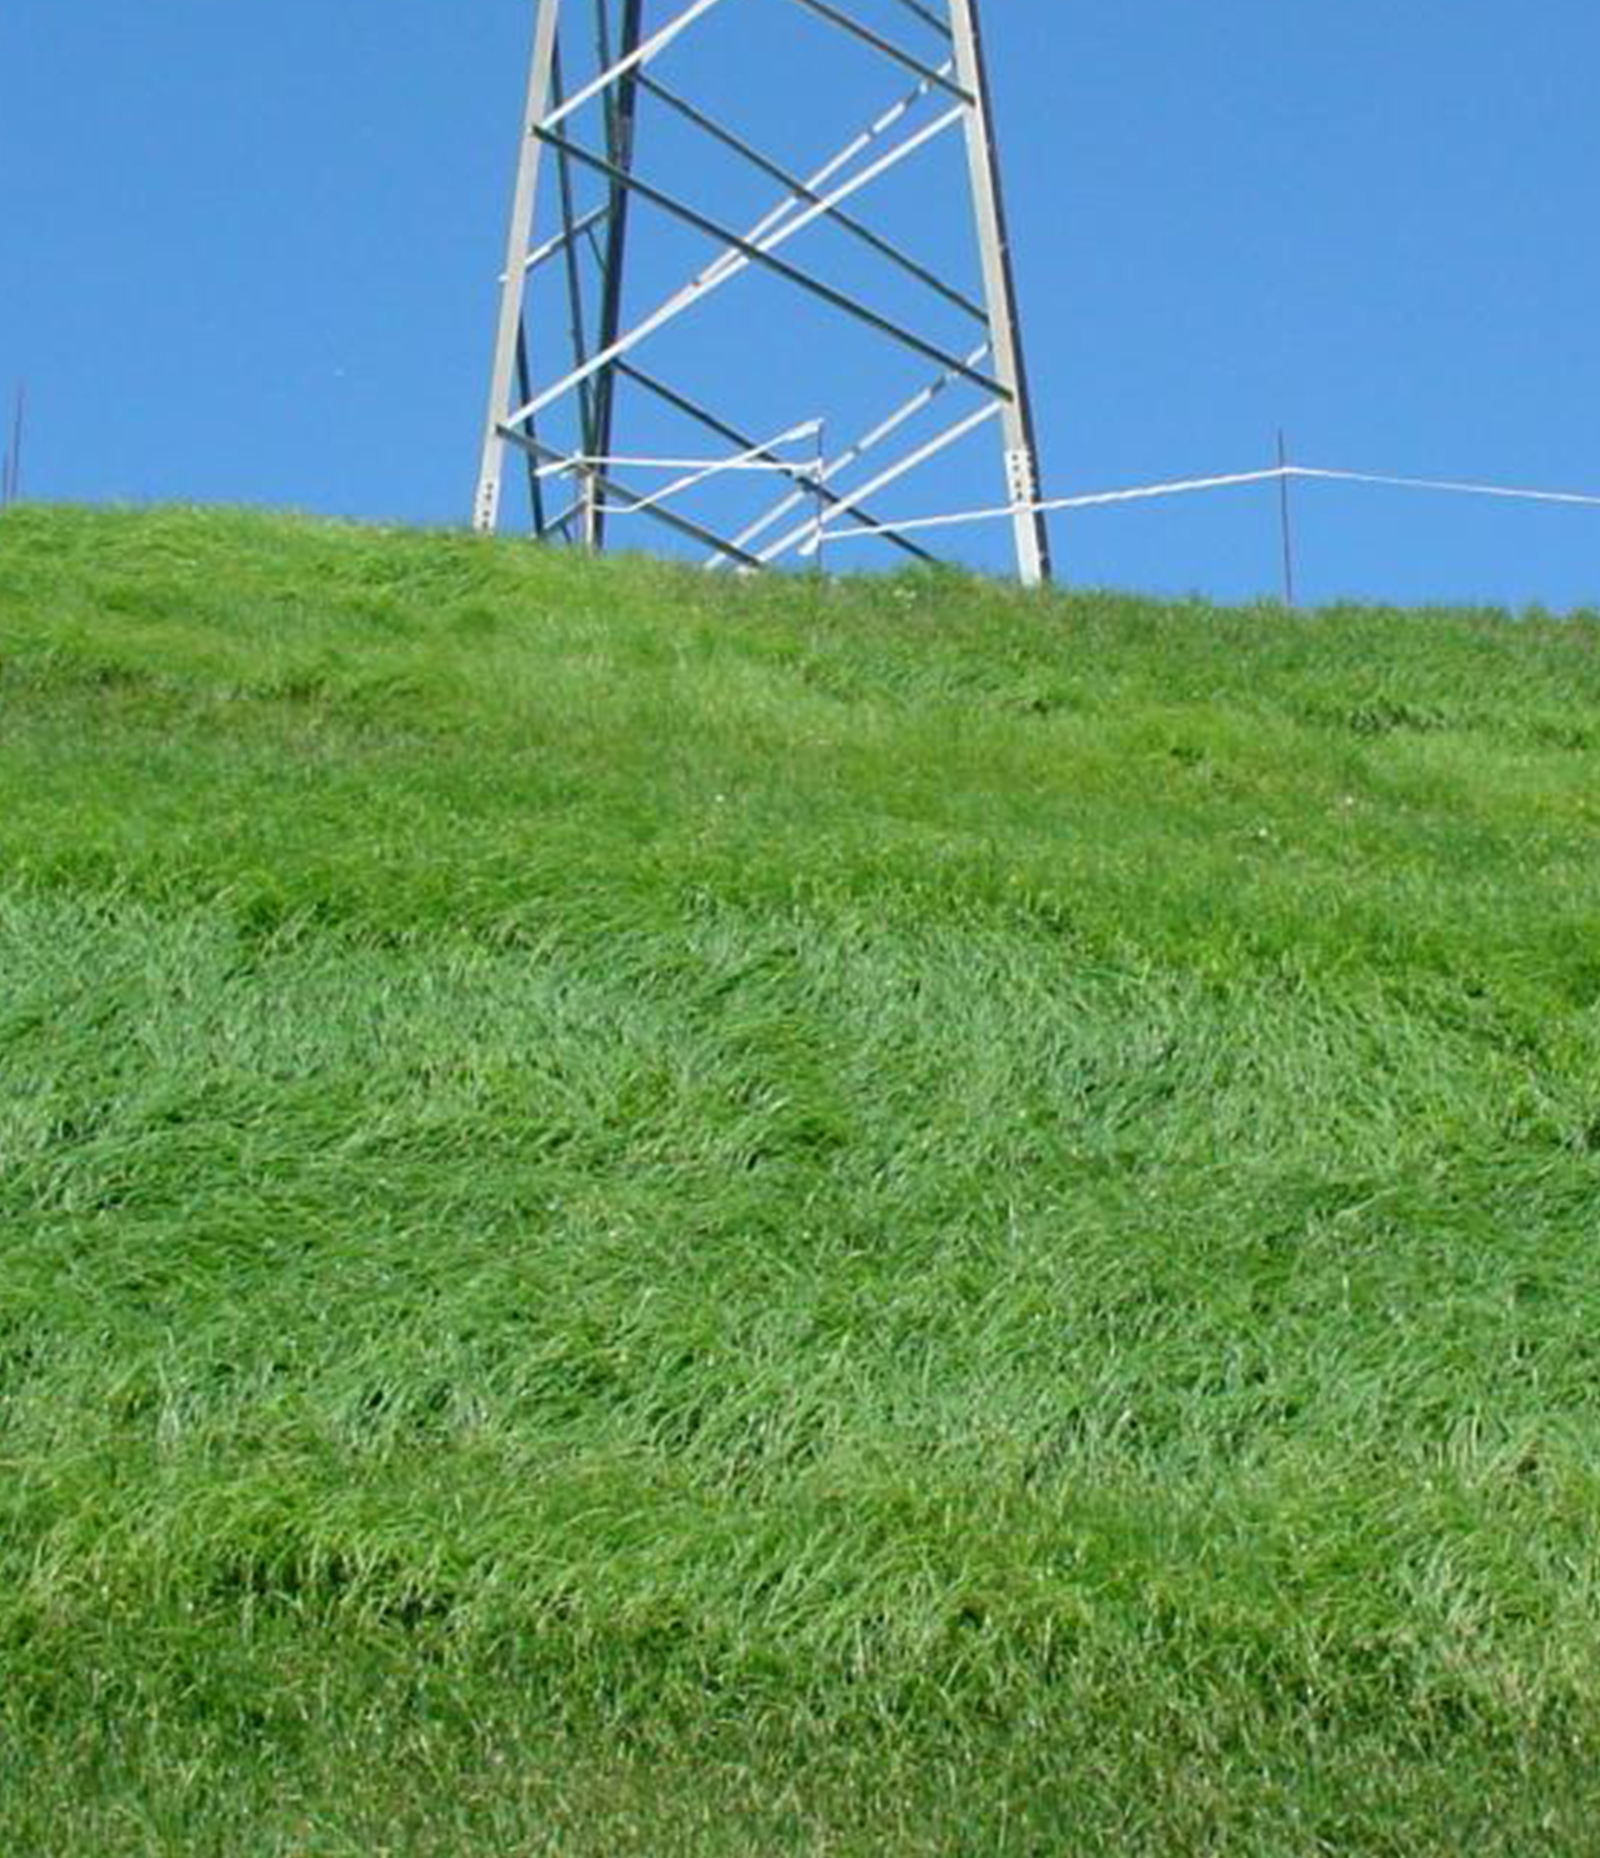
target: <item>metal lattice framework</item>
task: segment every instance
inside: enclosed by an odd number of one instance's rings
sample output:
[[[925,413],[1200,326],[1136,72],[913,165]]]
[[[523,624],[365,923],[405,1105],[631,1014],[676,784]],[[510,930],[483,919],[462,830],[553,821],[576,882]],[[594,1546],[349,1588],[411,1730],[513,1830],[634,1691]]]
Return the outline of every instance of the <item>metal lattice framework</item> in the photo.
[[[901,487],[969,438],[998,430],[1019,577],[1034,585],[1051,572],[1038,471],[976,0],[677,0],[535,0],[534,38],[474,522],[484,532],[500,526],[509,459],[519,458],[535,535],[602,548],[620,515],[647,517],[704,551],[711,565],[764,566],[807,553],[827,525],[871,525],[900,553],[925,559],[924,547],[892,526]],[[788,88],[788,107],[775,113],[727,79],[736,71]],[[776,151],[776,117],[805,148]],[[629,456],[618,453],[619,402],[626,398]],[[931,222],[941,235],[932,254],[918,248]]]

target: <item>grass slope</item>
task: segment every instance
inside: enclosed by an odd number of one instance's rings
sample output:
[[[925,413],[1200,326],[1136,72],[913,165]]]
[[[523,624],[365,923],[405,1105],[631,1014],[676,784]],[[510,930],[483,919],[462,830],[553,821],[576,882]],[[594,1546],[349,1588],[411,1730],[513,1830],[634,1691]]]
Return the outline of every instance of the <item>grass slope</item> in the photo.
[[[18,510],[0,524],[0,1847],[28,1853],[1592,1852],[1600,1766],[1600,625],[1464,613],[1226,611],[1105,596],[1029,597],[953,577],[731,585],[676,569],[244,515]]]

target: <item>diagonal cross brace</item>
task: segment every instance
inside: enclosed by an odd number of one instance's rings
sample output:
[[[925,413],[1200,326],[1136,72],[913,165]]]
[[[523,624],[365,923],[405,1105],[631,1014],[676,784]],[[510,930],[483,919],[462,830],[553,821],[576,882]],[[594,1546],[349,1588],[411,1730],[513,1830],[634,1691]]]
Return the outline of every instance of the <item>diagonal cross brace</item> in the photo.
[[[980,408],[926,441],[907,422],[925,420],[930,394],[917,395],[889,418],[865,418],[841,402],[868,377],[820,336],[808,409],[868,434],[827,466],[825,503],[838,515],[867,516],[858,503],[993,419],[1000,431],[1019,573],[1029,583],[1048,577],[1050,552],[1036,493],[1039,478],[977,0],[886,0],[923,39],[865,22],[865,0],[792,0],[782,9],[747,2],[734,28],[729,0],[676,0],[666,21],[645,24],[659,0],[531,0],[536,27],[474,524],[496,528],[507,446],[536,459],[594,459],[645,450],[636,440],[613,447],[613,422],[634,419],[633,391],[647,392],[663,411],[650,416],[658,432],[683,413],[728,436],[768,422],[739,414],[740,368],[719,365],[710,391],[655,393],[660,382],[628,359],[638,347],[751,267],[832,310],[887,351],[913,354],[937,365],[943,384],[978,396]],[[835,40],[839,60],[870,58],[911,74],[917,88],[813,174],[738,131],[687,84],[660,80],[654,66],[693,38],[739,29],[753,68],[780,69],[785,14],[808,17]],[[867,225],[844,202],[955,127],[966,142],[965,187],[939,182],[958,209],[969,208],[980,263],[973,286],[959,266],[922,263],[891,224]],[[720,149],[780,185],[785,198],[752,229],[739,233],[718,208],[709,161],[701,185],[693,140],[654,138],[657,111],[674,113],[702,138],[705,158]],[[664,221],[690,228],[717,248],[709,263],[646,315],[628,307],[628,281],[642,242],[660,237]],[[893,268],[987,337],[970,358],[861,286],[873,262]],[[673,510],[672,527],[742,565],[779,554],[788,537],[752,552],[744,540],[768,525],[733,514],[747,494],[724,473],[725,490],[695,494],[732,519],[700,521]],[[630,493],[580,476],[581,539],[603,546],[605,511]],[[566,278],[572,364],[550,367],[559,338],[558,282],[539,276],[548,258],[559,258]],[[836,227],[853,244],[827,245],[798,263],[777,249],[815,225]],[[908,129],[874,159],[870,147],[913,110],[938,120]],[[553,522],[536,507],[537,530],[570,533],[572,511]],[[772,406],[772,388],[805,385],[773,377],[751,404]],[[876,471],[863,472],[864,453],[883,446]],[[807,122],[827,107],[829,88],[824,82]],[[872,525],[915,552],[889,521]],[[753,325],[750,354],[760,354],[760,328]],[[592,25],[586,42],[573,21]]]

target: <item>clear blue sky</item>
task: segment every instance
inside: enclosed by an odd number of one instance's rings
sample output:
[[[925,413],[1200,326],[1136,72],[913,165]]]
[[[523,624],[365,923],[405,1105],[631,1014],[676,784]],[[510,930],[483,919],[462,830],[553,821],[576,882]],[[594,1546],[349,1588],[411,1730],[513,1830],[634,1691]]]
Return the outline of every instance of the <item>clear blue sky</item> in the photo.
[[[1048,488],[1069,492],[1265,464],[1280,423],[1300,461],[1600,491],[1600,267],[1593,216],[1600,11],[1591,0],[1100,0],[988,0],[986,14]],[[10,0],[0,13],[0,396],[25,377],[32,400],[25,489],[49,499],[237,501],[442,524],[463,519],[470,501],[531,1],[171,0],[138,8],[103,0]],[[1350,489],[1306,488],[1296,494],[1302,577],[1310,597],[1466,598],[1563,607],[1600,600],[1600,515]],[[1062,521],[1058,563],[1068,580],[1236,596],[1275,586],[1277,516],[1268,490]],[[786,153],[805,149],[810,105],[737,48],[709,79],[751,97]],[[994,491],[985,472],[929,487],[930,507]],[[979,532],[959,544],[972,560],[994,562],[1001,538]],[[900,200],[908,221],[940,211],[928,191]],[[744,0],[757,33],[776,0]]]

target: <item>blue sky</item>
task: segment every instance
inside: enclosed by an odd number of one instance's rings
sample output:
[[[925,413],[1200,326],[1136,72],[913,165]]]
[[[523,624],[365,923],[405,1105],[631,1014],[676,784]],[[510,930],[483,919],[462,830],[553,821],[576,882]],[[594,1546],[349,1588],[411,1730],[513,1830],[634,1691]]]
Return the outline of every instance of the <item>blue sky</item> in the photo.
[[[1280,424],[1305,463],[1600,491],[1600,271],[1590,205],[1600,13],[1589,0],[1211,0],[988,0],[985,11],[1047,488],[1067,493],[1266,464]],[[0,15],[0,396],[25,379],[31,402],[24,488],[45,499],[236,501],[432,523],[463,521],[470,501],[531,8],[529,0],[338,0],[170,0],[138,10],[100,0],[11,0]],[[1357,489],[1306,486],[1295,497],[1301,582],[1309,598],[1463,599],[1566,607],[1600,600],[1600,514]],[[1277,584],[1276,499],[1267,489],[1062,519],[1054,537],[1064,579],[1245,597]],[[706,39],[704,85],[741,99],[787,155],[807,151],[817,100],[761,57],[762,20],[788,13],[780,0],[738,0],[750,38]],[[983,453],[925,486],[926,509],[993,498],[992,460]],[[914,244],[949,206],[940,188],[902,186],[885,205]],[[1003,534],[976,530],[951,545],[982,566],[1002,562]]]

